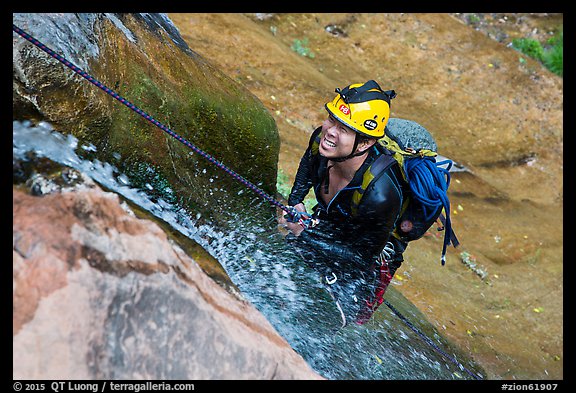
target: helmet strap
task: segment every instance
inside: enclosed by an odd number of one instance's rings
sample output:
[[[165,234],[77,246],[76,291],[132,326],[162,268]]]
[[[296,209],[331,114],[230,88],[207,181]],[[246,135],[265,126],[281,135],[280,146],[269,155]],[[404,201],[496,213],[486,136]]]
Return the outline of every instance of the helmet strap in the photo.
[[[359,136],[356,132],[355,137],[355,139],[352,151],[348,156],[335,158],[330,158],[331,161],[338,162],[342,162],[357,156],[360,156],[365,154],[371,149],[366,149],[362,151],[358,152],[356,152],[359,142]]]
[[[356,134],[354,143],[352,151],[348,156],[336,158],[331,158],[328,160],[335,162],[343,162],[357,156],[365,155],[371,149],[369,148],[359,152],[356,152],[359,142],[359,138],[358,134]],[[324,193],[327,194],[329,193],[329,171],[335,164],[328,166],[328,161],[326,161],[327,166],[323,181],[324,183]]]

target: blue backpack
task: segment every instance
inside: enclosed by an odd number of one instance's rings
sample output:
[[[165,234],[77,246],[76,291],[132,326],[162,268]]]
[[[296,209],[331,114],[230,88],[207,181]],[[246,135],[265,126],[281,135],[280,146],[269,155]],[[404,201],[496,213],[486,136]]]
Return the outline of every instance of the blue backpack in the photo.
[[[450,169],[453,163],[448,159],[437,162],[437,146],[433,137],[424,127],[413,121],[391,117],[386,127],[385,136],[379,140],[380,147],[388,150],[387,154],[380,154],[365,173],[360,189],[356,190],[352,198],[352,215],[356,212],[364,191],[370,183],[388,168],[394,160],[398,162],[403,177],[408,187],[404,187],[403,204],[392,235],[398,239],[407,242],[413,241],[422,237],[426,232],[438,219],[442,222],[437,229],[445,231],[441,261],[444,266],[447,246],[451,243],[456,248],[459,244],[452,228],[450,216],[450,204],[447,192],[450,182]]]

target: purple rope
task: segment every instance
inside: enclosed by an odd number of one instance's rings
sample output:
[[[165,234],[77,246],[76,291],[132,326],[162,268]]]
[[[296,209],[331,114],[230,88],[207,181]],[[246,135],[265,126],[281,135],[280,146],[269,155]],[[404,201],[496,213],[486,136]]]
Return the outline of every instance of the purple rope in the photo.
[[[220,162],[214,157],[196,146],[161,123],[129,101],[124,98],[78,67],[17,26],[13,24],[13,31],[15,32],[69,68],[73,71],[123,104],[189,148],[203,157],[211,163],[215,165],[252,190],[261,197],[290,214],[292,211],[286,206],[277,201],[271,196],[254,184]]]
[[[264,199],[270,202],[285,211],[291,217],[296,217],[294,210],[280,203],[258,187],[231,169],[227,167],[212,156],[199,148],[161,123],[129,101],[124,98],[60,55],[21,29],[17,26],[13,24],[13,31],[15,32],[84,78],[147,120],[215,165],[252,190]],[[429,339],[411,324],[402,314],[386,301],[383,302],[414,331],[418,334],[429,344],[443,355],[460,366],[473,377],[479,379],[479,376],[473,373],[461,365],[452,357],[447,354],[439,348]],[[298,216],[300,224],[308,227],[310,219],[305,220]]]
[[[468,373],[469,375],[478,380],[483,380],[482,376],[471,371],[460,363],[458,361],[455,357],[451,356],[447,353],[441,349],[429,338],[425,334],[421,332],[403,315],[394,307],[387,301],[385,299],[384,302],[410,329],[418,335],[428,344],[435,350],[440,354],[452,362],[457,366]]]

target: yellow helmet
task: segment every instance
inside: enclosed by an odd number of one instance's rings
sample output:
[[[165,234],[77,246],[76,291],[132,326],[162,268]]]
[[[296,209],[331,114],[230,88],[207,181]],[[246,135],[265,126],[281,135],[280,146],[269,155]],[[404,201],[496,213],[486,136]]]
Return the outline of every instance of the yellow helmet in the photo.
[[[379,138],[383,137],[385,132],[385,128],[390,116],[390,100],[397,96],[394,90],[383,91],[377,83],[372,79],[363,84],[352,84],[342,89],[336,88],[337,95],[332,101],[325,104],[326,110],[338,121],[357,132],[370,137]]]

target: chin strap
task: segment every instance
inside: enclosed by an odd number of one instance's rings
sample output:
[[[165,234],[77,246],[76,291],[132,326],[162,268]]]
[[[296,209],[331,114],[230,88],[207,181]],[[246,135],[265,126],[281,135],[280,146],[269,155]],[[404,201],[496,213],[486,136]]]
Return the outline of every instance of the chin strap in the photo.
[[[359,142],[358,134],[356,134],[355,139],[354,146],[352,150],[352,153],[347,156],[343,157],[335,158],[331,158],[328,160],[335,162],[343,162],[354,157],[360,156],[366,154],[371,149],[369,148],[359,152],[354,153],[356,150]],[[327,167],[324,178],[324,193],[327,194],[329,193],[329,171],[333,165]]]
[[[334,158],[330,158],[331,161],[338,162],[342,162],[357,156],[360,156],[365,154],[371,149],[365,149],[364,151],[356,152],[359,142],[359,138],[357,133],[356,132],[355,138],[354,147],[353,145],[352,153],[347,156],[343,157]]]

